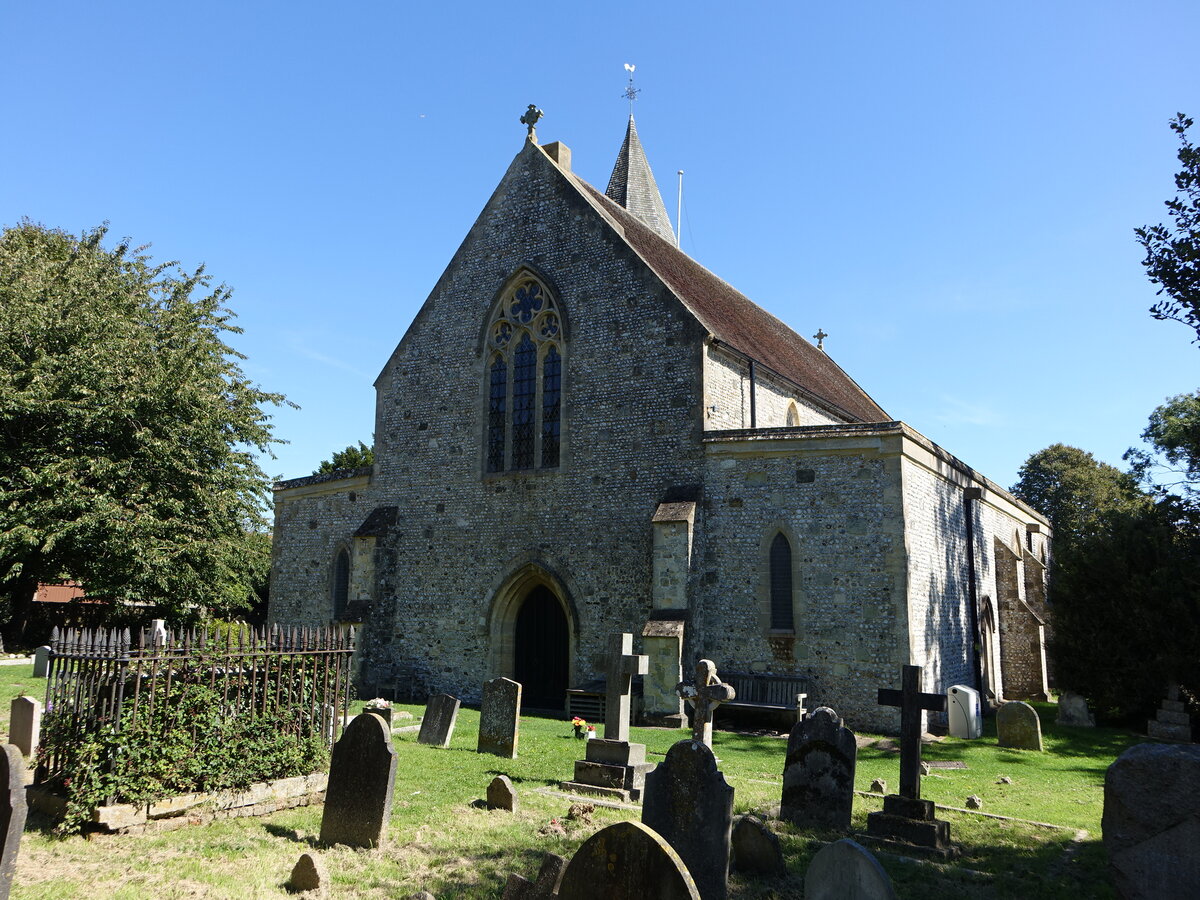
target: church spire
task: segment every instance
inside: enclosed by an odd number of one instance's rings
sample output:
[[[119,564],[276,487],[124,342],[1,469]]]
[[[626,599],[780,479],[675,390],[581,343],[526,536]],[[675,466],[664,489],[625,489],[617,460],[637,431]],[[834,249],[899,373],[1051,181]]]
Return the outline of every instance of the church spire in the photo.
[[[674,244],[675,236],[663,201],[637,133],[633,116],[631,112],[625,138],[620,150],[605,195],[626,209],[659,235]]]

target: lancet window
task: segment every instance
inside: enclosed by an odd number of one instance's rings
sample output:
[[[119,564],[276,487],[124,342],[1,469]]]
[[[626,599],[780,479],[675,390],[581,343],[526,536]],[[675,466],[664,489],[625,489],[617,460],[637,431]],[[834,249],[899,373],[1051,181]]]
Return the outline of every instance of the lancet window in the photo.
[[[794,630],[793,603],[792,550],[789,542],[783,533],[778,533],[772,541],[769,552],[770,618],[772,630]]]
[[[485,446],[485,468],[488,473],[557,468],[560,462],[563,355],[563,330],[560,311],[552,295],[541,281],[529,275],[518,279],[507,289],[493,313],[488,327],[487,402]]]

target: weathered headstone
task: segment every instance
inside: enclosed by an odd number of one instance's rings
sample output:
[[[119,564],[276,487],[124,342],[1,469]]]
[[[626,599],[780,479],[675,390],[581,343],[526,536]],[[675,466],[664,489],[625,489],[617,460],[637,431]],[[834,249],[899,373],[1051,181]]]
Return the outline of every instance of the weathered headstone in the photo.
[[[388,727],[380,717],[372,715],[359,715],[351,721],[333,748],[320,833],[320,843],[327,845],[342,844],[354,847],[377,847],[382,845],[391,812],[397,759]]]
[[[12,699],[10,706],[10,725],[9,734],[10,742],[19,748],[26,757],[32,755],[40,743],[40,734],[42,711],[42,703],[31,696],[23,695]]]
[[[418,743],[447,748],[450,744],[460,704],[458,699],[443,693],[431,697],[428,702],[417,739]]]
[[[843,839],[826,846],[813,857],[806,872],[804,894],[805,900],[896,900],[896,895],[888,875],[873,855],[858,843],[849,839]]]
[[[883,810],[868,814],[868,835],[885,842],[897,842],[918,847],[937,855],[948,856],[951,852],[949,823],[936,818],[934,802],[920,799],[921,714],[923,710],[946,711],[946,695],[920,692],[921,667],[906,665],[902,667],[902,690],[879,689],[878,704],[901,707],[901,764],[899,793],[885,796]]]
[[[564,900],[701,900],[695,882],[677,853],[662,837],[640,822],[619,822],[595,833],[578,849],[564,873],[558,897]]]
[[[480,716],[477,752],[493,754],[507,758],[517,758],[522,685],[508,678],[501,677],[484,683]]]
[[[1043,749],[1040,720],[1035,709],[1024,701],[1011,701],[1003,704],[996,713],[996,722],[998,745],[1007,748],[1042,751]]]
[[[486,802],[489,809],[500,809],[512,812],[516,811],[517,802],[515,789],[510,779],[505,775],[498,775],[490,783],[487,789],[487,795]]]
[[[551,900],[558,894],[567,863],[566,859],[556,854],[547,853],[544,858],[536,880],[532,882],[519,875],[510,874],[501,900]]]
[[[300,856],[291,873],[287,886],[294,892],[315,891],[327,888],[329,884],[329,876],[326,868],[320,857],[316,853],[306,852]]]
[[[821,706],[793,727],[789,739],[784,773],[780,818],[804,827],[826,827],[846,830],[850,829],[857,755],[856,735],[844,726],[840,717],[830,708]]]
[[[567,790],[606,794],[628,800],[637,800],[641,794],[646,773],[654,768],[654,764],[645,762],[645,745],[629,742],[629,725],[631,682],[632,674],[645,673],[648,657],[632,654],[632,635],[628,633],[611,635],[608,673],[604,740],[594,739],[586,742],[585,759],[575,761],[573,781],[562,782],[560,786]]]
[[[783,877],[786,873],[786,866],[780,841],[762,820],[752,815],[741,815],[734,819],[731,837],[731,867],[741,872],[772,877]]]
[[[1081,695],[1068,691],[1063,691],[1059,697],[1056,721],[1057,725],[1073,727],[1095,727],[1095,717],[1090,713],[1086,699]]]
[[[717,675],[716,665],[710,660],[702,659],[697,663],[694,682],[681,682],[677,688],[680,696],[692,706],[691,716],[692,720],[693,739],[702,743],[711,748],[712,744],[712,722],[715,711],[719,704],[736,699],[736,692],[731,685],[722,683]]]
[[[656,832],[675,849],[691,874],[704,900],[721,900],[727,896],[734,790],[723,778],[711,749],[698,740],[676,742],[669,750],[663,763],[647,775],[641,822]]]
[[[0,800],[0,886],[0,900],[5,900],[9,897],[27,814],[26,789],[24,781],[25,763],[19,750],[11,744],[5,744],[0,755],[0,782],[4,787]]]
[[[1103,840],[1118,895],[1129,900],[1200,897],[1200,746],[1189,744],[1172,745],[1145,743],[1129,748],[1109,767],[1106,774],[1102,826]]]
[[[33,677],[38,678],[47,678],[49,674],[49,669],[51,654],[51,647],[43,645],[35,649],[33,657]]]
[[[1147,735],[1162,740],[1188,742],[1192,741],[1192,733],[1190,716],[1183,701],[1178,684],[1173,684],[1168,687],[1167,698],[1163,700],[1155,718],[1147,723]]]

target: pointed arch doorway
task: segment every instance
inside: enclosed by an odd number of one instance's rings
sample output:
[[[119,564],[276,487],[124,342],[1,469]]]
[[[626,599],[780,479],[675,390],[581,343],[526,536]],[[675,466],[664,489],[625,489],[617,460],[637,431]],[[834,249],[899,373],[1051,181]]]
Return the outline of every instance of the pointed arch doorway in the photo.
[[[567,619],[560,600],[546,585],[538,584],[528,590],[521,602],[514,621],[513,642],[513,677],[522,684],[522,706],[531,709],[560,710],[564,707],[569,675],[569,631]]]

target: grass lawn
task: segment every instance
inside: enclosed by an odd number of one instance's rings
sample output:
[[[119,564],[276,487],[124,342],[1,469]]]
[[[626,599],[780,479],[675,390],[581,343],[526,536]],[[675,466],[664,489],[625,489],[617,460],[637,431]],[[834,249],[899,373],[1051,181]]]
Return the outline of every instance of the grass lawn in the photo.
[[[577,819],[567,815],[573,800],[553,793],[558,781],[570,778],[584,745],[572,737],[569,722],[523,716],[519,759],[507,760],[475,753],[479,713],[463,708],[449,750],[417,745],[414,734],[395,735],[398,764],[388,846],[369,852],[339,848],[322,851],[339,898],[397,898],[426,888],[439,898],[499,898],[509,871],[533,877],[546,850],[569,856],[594,830],[617,821],[641,818],[637,810],[599,807]],[[943,812],[964,855],[951,864],[912,861],[886,853],[878,854],[901,898],[1018,897],[1111,898],[1100,837],[1104,769],[1127,747],[1146,738],[1118,730],[1056,728],[1052,704],[1035,704],[1042,716],[1046,752],[1039,754],[997,748],[992,721],[982,741],[943,740],[925,747],[926,760],[961,760],[966,769],[934,769],[923,781],[923,795],[945,806],[962,807],[971,793],[983,798],[983,812],[1025,821],[991,818],[970,812]],[[55,838],[48,823],[31,817],[21,846],[12,898],[286,897],[284,884],[299,854],[315,846],[322,812],[319,806],[145,836]],[[735,811],[764,813],[779,803],[786,740],[780,737],[716,733],[714,743],[725,777],[735,787]],[[731,879],[731,896],[738,898],[802,898],[803,875],[813,854],[839,834],[799,830],[774,822],[788,859],[788,877],[774,880]],[[875,778],[884,778],[894,790],[899,776],[899,755],[886,739],[860,749],[855,785],[864,792]],[[7,720],[8,700],[23,690],[40,697],[46,683],[31,679],[31,667],[0,667],[0,718]],[[516,815],[477,808],[489,781],[497,773],[510,775],[520,796]],[[660,759],[682,732],[633,728],[633,739],[647,744],[650,759]],[[857,796],[854,830],[865,831],[867,813],[882,807],[882,798]],[[400,707],[420,716],[421,707]]]

